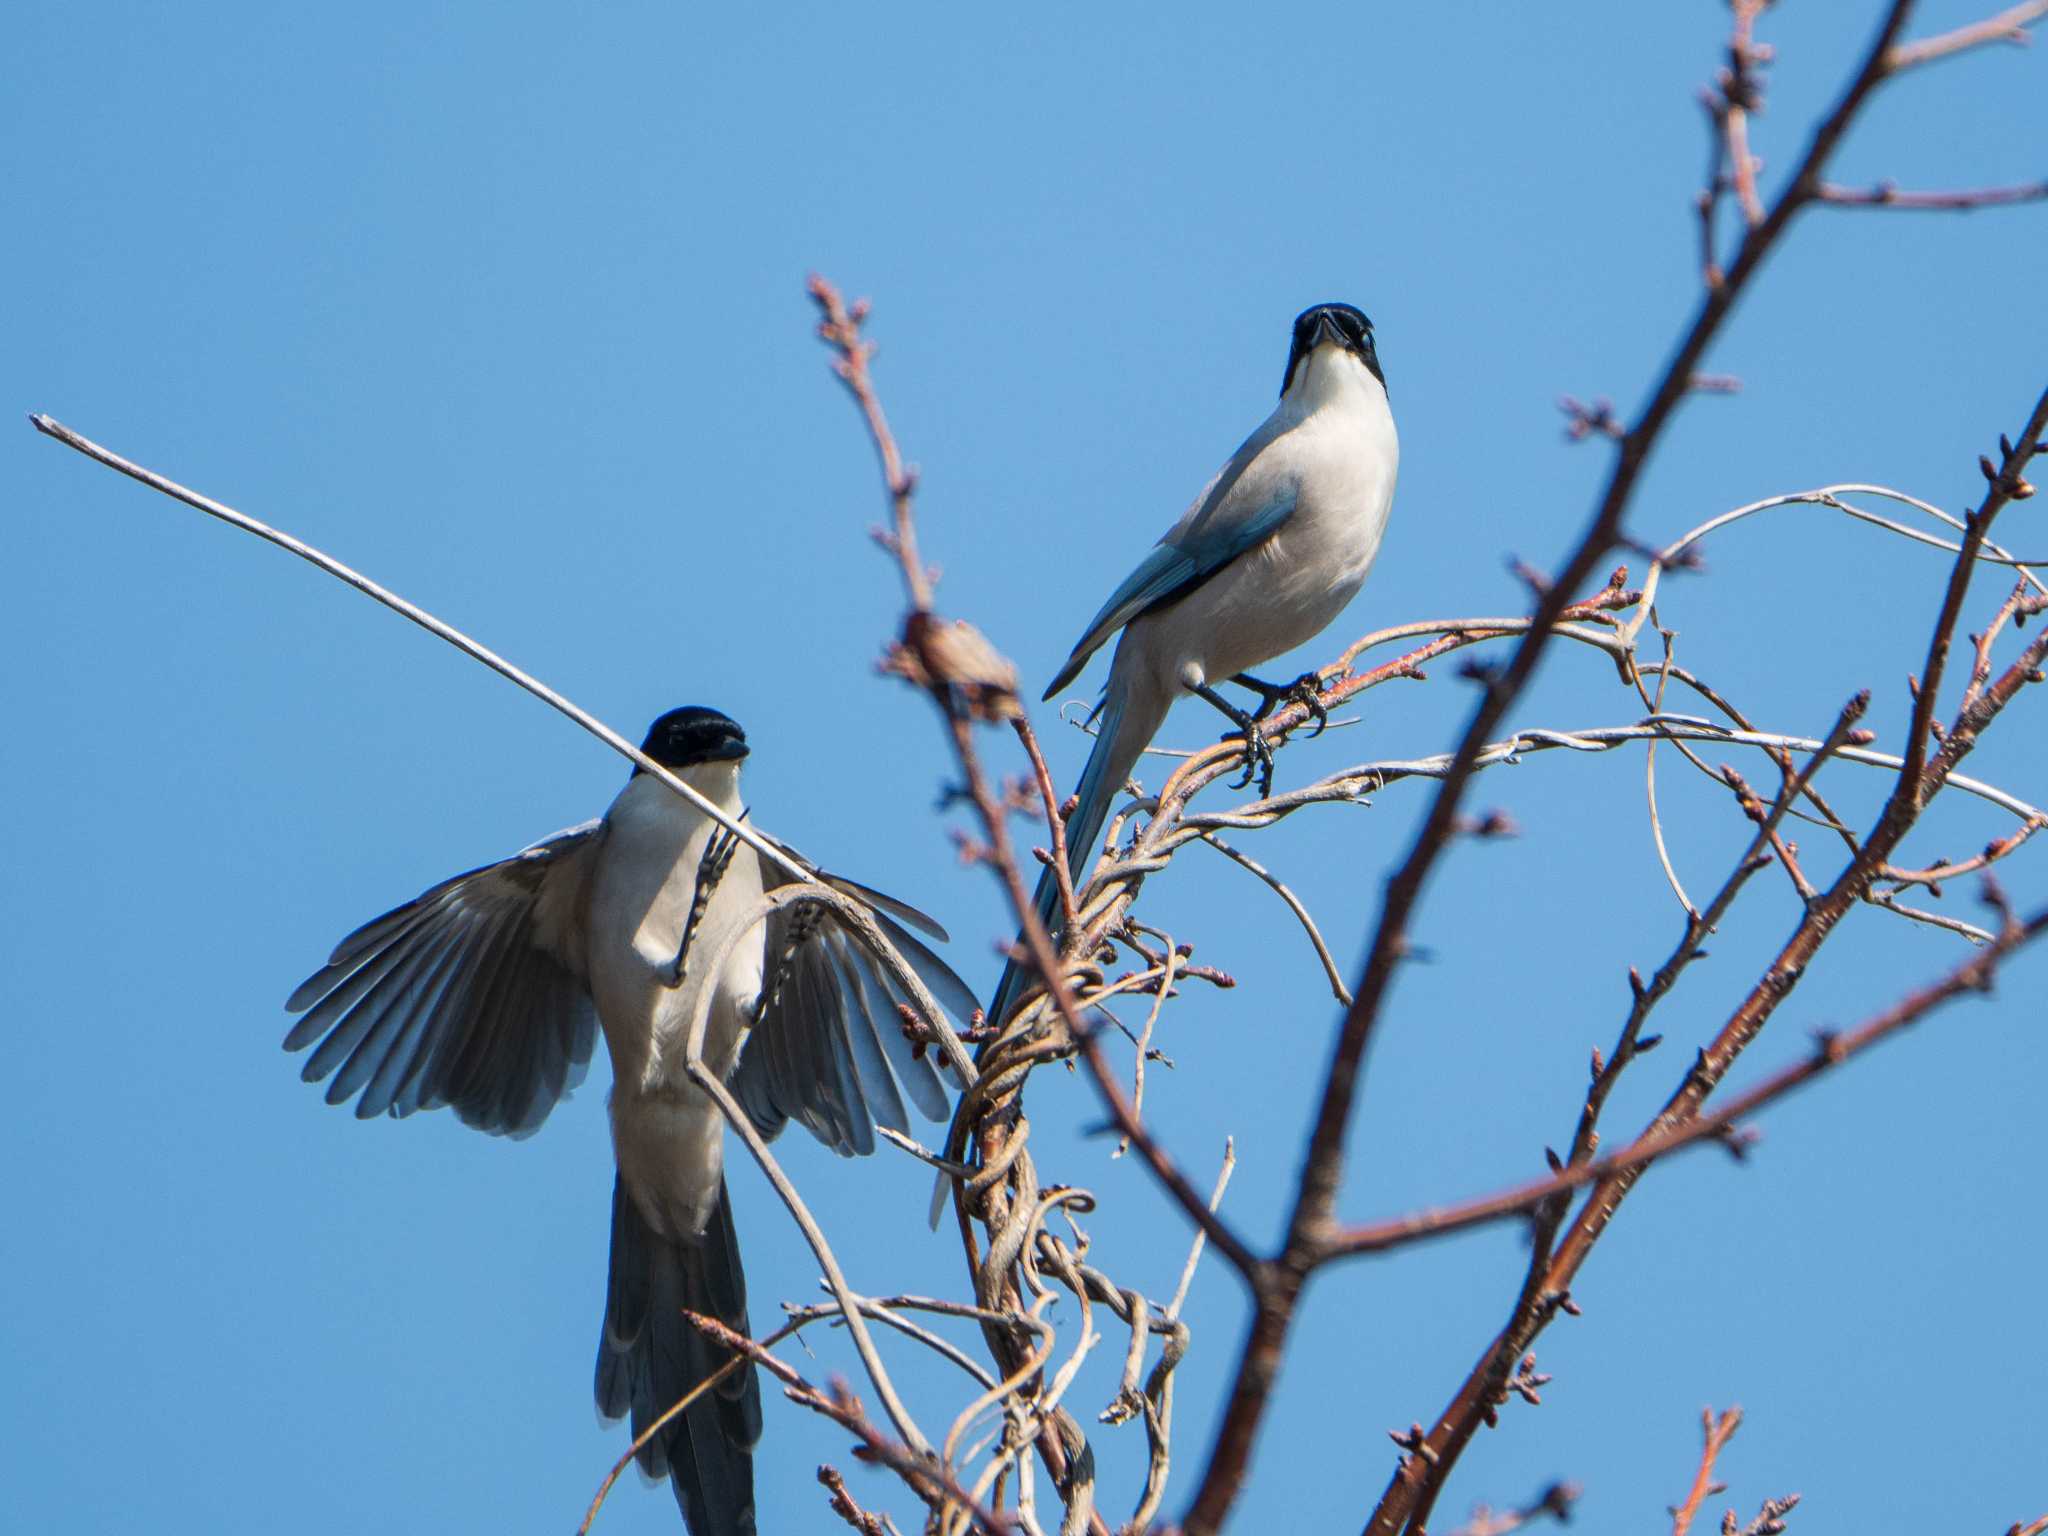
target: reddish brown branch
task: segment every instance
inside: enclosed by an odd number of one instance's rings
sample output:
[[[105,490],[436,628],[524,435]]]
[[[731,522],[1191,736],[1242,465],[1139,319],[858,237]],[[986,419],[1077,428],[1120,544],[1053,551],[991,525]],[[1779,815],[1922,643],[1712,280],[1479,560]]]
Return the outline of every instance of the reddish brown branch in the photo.
[[[1319,701],[1327,711],[1385,683],[1400,680],[1426,681],[1425,665],[1454,651],[1528,632],[1529,620],[1502,620],[1495,623],[1475,619],[1436,634],[1423,644],[1362,672],[1350,672],[1349,667],[1372,637],[1354,644],[1336,666],[1322,669]],[[1170,819],[1200,790],[1243,765],[1242,739],[1234,736],[1193,754],[1175,770],[1160,793],[1158,817]],[[1613,625],[1612,613],[1635,606],[1644,594],[1625,586],[1627,567],[1620,567],[1600,590],[1563,608],[1554,623]],[[1312,718],[1306,704],[1290,701],[1258,723],[1269,742],[1277,743]],[[1494,673],[1476,665],[1468,675],[1484,683]]]
[[[1034,731],[1027,717],[1021,713],[1011,722],[1032,766],[1034,782],[1040,795],[1049,830],[1050,863],[1060,894],[1062,931],[1072,931],[1076,914],[1075,894],[1069,867],[1062,806]]]
[[[1848,910],[1869,895],[1870,883],[1976,738],[2032,674],[2010,670],[1958,717],[1967,727],[1951,734],[1931,763],[1924,756],[1928,724],[1969,578],[1991,521],[2007,502],[2031,493],[2021,476],[2048,424],[2048,391],[2043,392],[2017,445],[2001,438],[2001,463],[1982,462],[1988,486],[1980,506],[1965,518],[1965,533],[1933,630],[1912,728],[1919,746],[1909,747],[1895,786],[1875,826],[1832,886],[1811,901],[1790,939],[1693,1066],[1644,1135],[1659,1139],[1691,1119],[1794,987]],[[1534,1306],[1518,1309],[1470,1374],[1428,1438],[1429,1455],[1405,1459],[1367,1530],[1377,1534],[1425,1522],[1434,1496],[1491,1405],[1505,1362],[1519,1357],[1565,1303],[1575,1277],[1639,1178],[1640,1167],[1617,1167],[1593,1185],[1552,1258]]]
[[[862,1508],[847,1490],[842,1475],[831,1465],[821,1465],[817,1472],[818,1482],[828,1490],[830,1509],[862,1536],[888,1536],[889,1527],[885,1519]]]
[[[905,467],[873,385],[869,365],[876,350],[860,333],[869,310],[869,302],[861,298],[848,307],[835,287],[821,276],[813,273],[806,286],[821,314],[817,335],[836,351],[833,369],[858,404],[879,457],[892,509],[894,529],[885,542],[902,565],[908,596],[913,610],[929,611],[932,605],[931,577],[919,558],[912,507],[916,482],[916,473]]]
[[[2048,426],[2048,389],[2043,390],[2016,445],[2007,440],[2001,463],[1995,468],[1983,460],[1988,484],[1978,508],[1964,517],[1964,531],[1930,641],[1927,658],[1916,684],[1914,704],[1897,781],[1864,852],[1843,876],[1845,883],[1853,875],[1866,879],[1889,854],[1911,821],[1967,749],[1956,750],[1952,741],[1943,746],[1941,767],[1935,777],[1923,782],[1928,742],[1945,667],[1978,556],[1994,519],[2010,501],[2031,496],[2033,489],[2023,474]],[[1882,849],[1873,855],[1871,846],[1882,843]]]
[[[1744,237],[1725,282],[1707,292],[1693,325],[1636,426],[1625,437],[1593,526],[1536,614],[1540,622],[1557,592],[1571,588],[1612,543],[1644,462],[1712,336],[1796,212],[1813,200],[1822,168],[1861,107],[1889,72],[1889,56],[1911,7],[1910,0],[1894,0],[1855,77],[1820,125],[1785,191],[1762,222]],[[1407,1457],[1367,1527],[1375,1536],[1426,1523],[1435,1496],[1497,1390],[1502,1360],[1517,1357],[1567,1297],[1570,1281],[1626,1194],[1635,1177],[1624,1169],[1595,1187],[1550,1266],[1538,1305],[1514,1319],[1476,1367],[1429,1439],[1430,1454]],[[1466,779],[1453,769],[1408,860],[1392,880],[1355,1004],[1346,1018],[1289,1236],[1311,1234],[1333,1197],[1356,1077],[1396,961],[1408,946],[1404,926],[1444,840]],[[1863,896],[1876,863],[1887,856],[1912,818],[1888,815],[1880,821],[1882,847],[1865,847],[1833,889],[1813,903],[1799,931],[1666,1109],[1673,1121],[1689,1116],[1761,1027],[1850,904]],[[1292,1316],[1292,1300],[1255,1322],[1212,1466],[1198,1510],[1219,1520],[1242,1477],[1269,1373]],[[1931,702],[1961,593],[1990,517],[2004,500],[2027,493],[2016,482],[2042,426],[2038,411],[2019,447],[1998,470],[1985,465],[1993,484],[1964,541],[1965,551],[1931,646],[1927,676]],[[1482,704],[1459,754],[1464,761],[1498,722],[1490,710],[1524,685],[1549,628],[1539,622]],[[1920,720],[1900,784],[1916,811],[1940,779],[1922,785],[1926,721]]]
[[[896,1471],[936,1512],[951,1504],[967,1514],[987,1536],[1008,1536],[1016,1522],[985,1508],[932,1457],[922,1456],[884,1433],[866,1417],[858,1399],[842,1381],[834,1380],[827,1391],[819,1389],[760,1343],[731,1329],[717,1319],[684,1309],[683,1319],[725,1349],[744,1356],[782,1382],[790,1399],[836,1422],[859,1438],[858,1456]]]
[[[1281,1255],[1258,1290],[1256,1314],[1201,1483],[1185,1523],[1190,1536],[1212,1536],[1222,1528],[1244,1480],[1314,1246],[1331,1219],[1364,1058],[1400,961],[1412,948],[1410,920],[1434,867],[1453,838],[1463,799],[1478,757],[1530,680],[1559,616],[1618,538],[1644,468],[1716,336],[1797,213],[1811,200],[1822,170],[1869,96],[1884,79],[1887,58],[1911,10],[1911,0],[1893,0],[1854,77],[1818,127],[1784,192],[1741,242],[1723,281],[1710,287],[1637,420],[1618,442],[1616,458],[1590,524],[1536,607],[1532,624],[1503,671],[1490,679],[1407,857],[1389,881],[1352,1005],[1345,1015],[1325,1081]],[[1405,1521],[1415,1503],[1396,1486],[1374,1517],[1372,1530],[1385,1533]]]
[[[1320,1247],[1318,1259],[1379,1253],[1535,1210],[1559,1193],[1625,1174],[1634,1178],[1653,1163],[1689,1146],[1723,1139],[1729,1131],[1764,1108],[1901,1031],[1961,994],[1988,992],[2001,960],[2048,930],[2048,908],[2021,922],[2007,924],[1994,940],[1956,968],[1848,1032],[1820,1034],[1810,1056],[1770,1076],[1713,1113],[1656,1126],[1614,1153],[1558,1169],[1551,1175],[1490,1196],[1339,1231]]]
[[[1732,1406],[1726,1413],[1717,1416],[1709,1409],[1701,1411],[1704,1446],[1696,1474],[1686,1499],[1672,1511],[1672,1536],[1686,1536],[1703,1502],[1726,1488],[1714,1479],[1715,1464],[1721,1452],[1742,1422],[1742,1409]]]
[[[1569,1523],[1574,1506],[1581,1495],[1581,1488],[1575,1483],[1561,1482],[1547,1485],[1530,1504],[1511,1510],[1495,1511],[1485,1506],[1476,1506],[1467,1524],[1453,1531],[1450,1536],[1507,1536],[1533,1523],[1547,1519],[1563,1524]]]
[[[1625,434],[1625,426],[1616,414],[1613,402],[1604,396],[1596,398],[1590,405],[1569,394],[1559,398],[1558,408],[1567,418],[1565,434],[1569,441],[1579,442],[1595,436],[1618,440]]]

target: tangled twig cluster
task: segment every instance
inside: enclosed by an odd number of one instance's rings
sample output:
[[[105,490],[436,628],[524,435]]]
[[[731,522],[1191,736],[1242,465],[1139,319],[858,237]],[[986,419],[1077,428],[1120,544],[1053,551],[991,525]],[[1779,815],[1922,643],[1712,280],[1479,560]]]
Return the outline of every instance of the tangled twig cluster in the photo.
[[[1650,1165],[1691,1145],[1744,1150],[1751,1115],[1966,993],[1988,989],[2003,958],[2048,929],[2048,912],[2016,915],[1988,873],[2048,826],[2048,812],[1960,767],[2048,664],[2048,632],[2001,656],[2000,642],[2048,611],[2048,585],[1990,533],[2004,511],[2032,495],[2029,463],[2048,448],[2048,389],[1980,467],[1984,489],[1961,518],[1897,489],[1847,484],[1771,496],[1721,514],[1662,546],[1640,544],[1625,528],[1644,465],[1686,397],[1733,386],[1697,370],[1728,316],[1800,211],[1813,206],[1970,209],[2048,195],[2048,184],[1951,193],[1855,192],[1822,178],[1843,137],[1885,83],[1934,62],[2019,36],[2048,9],[2036,0],[1935,38],[1903,41],[1912,0],[1891,0],[1863,59],[1774,199],[1766,199],[1750,139],[1770,54],[1754,33],[1769,0],[1736,0],[1726,64],[1704,98],[1712,128],[1709,176],[1700,198],[1702,296],[1662,375],[1635,418],[1566,397],[1571,436],[1611,442],[1614,458],[1589,525],[1554,572],[1522,571],[1534,602],[1529,615],[1406,622],[1361,637],[1318,673],[1323,712],[1456,654],[1477,699],[1452,750],[1357,763],[1302,787],[1223,805],[1218,785],[1245,764],[1240,738],[1179,756],[1155,792],[1134,788],[1078,881],[1068,879],[1062,805],[1005,658],[977,629],[942,617],[918,541],[916,487],[875,390],[865,309],[814,278],[821,333],[880,457],[891,522],[875,536],[900,569],[908,611],[882,667],[927,694],[941,715],[976,828],[960,845],[1000,882],[1019,923],[1018,956],[1036,978],[1010,1013],[958,1037],[908,965],[894,967],[909,999],[903,1028],[970,1079],[939,1150],[890,1139],[940,1171],[966,1261],[969,1297],[867,1296],[853,1286],[801,1194],[700,1054],[701,1017],[689,1050],[692,1072],[767,1174],[817,1257],[829,1300],[787,1307],[783,1327],[754,1340],[693,1317],[736,1357],[670,1411],[677,1412],[747,1360],[780,1380],[791,1400],[852,1433],[857,1458],[894,1473],[922,1506],[930,1533],[1157,1530],[1172,1471],[1176,1371],[1194,1342],[1181,1308],[1205,1247],[1242,1276],[1253,1302],[1247,1338],[1180,1529],[1219,1532],[1236,1507],[1310,1279],[1333,1266],[1493,1221],[1525,1222],[1531,1248],[1499,1329],[1436,1418],[1392,1435],[1401,1459],[1364,1526],[1372,1536],[1421,1535],[1466,1446],[1510,1402],[1541,1403],[1533,1343],[1558,1315],[1576,1315],[1572,1283]],[[1647,978],[1632,969],[1616,1038],[1592,1052],[1587,1087],[1544,1174],[1466,1201],[1349,1226],[1334,1215],[1366,1059],[1429,876],[1460,838],[1513,835],[1512,819],[1464,806],[1476,775],[1537,754],[1605,754],[1642,743],[1649,827],[1683,918],[1678,943]],[[1205,1190],[1154,1133],[1145,1116],[1146,1070],[1163,1010],[1184,983],[1233,984],[1137,913],[1144,887],[1195,844],[1211,847],[1272,891],[1299,923],[1342,1015],[1282,1239],[1264,1251],[1221,1211],[1233,1157]],[[1878,750],[1859,693],[1821,734],[1760,726],[1724,687],[1679,662],[1659,598],[1717,529],[1765,512],[1814,507],[1846,515],[1952,556],[1899,750]],[[1121,1137],[1195,1229],[1171,1297],[1105,1268],[1088,1231],[1097,1196],[1039,1171],[1024,1097],[1040,1067],[1077,1064]],[[1831,936],[1863,906],[1956,933],[1975,948],[1953,969],[1732,1099],[1713,1096]],[[1360,974],[1347,983],[1313,914],[1285,881],[1236,842],[1311,808],[1359,803],[1407,784],[1431,789],[1420,831],[1388,883]],[[1646,1125],[1608,1151],[1600,1121],[1621,1075],[1661,1043],[1646,1027],[1756,876],[1774,865],[1784,871],[1800,918]],[[695,794],[584,711],[474,641],[327,556],[39,417],[36,427],[124,473],[315,562],[539,696],[688,798]],[[1743,851],[1703,901],[1695,901],[1667,849],[1657,803],[1660,747],[1717,784],[1752,829]],[[1508,726],[1540,658],[1559,640],[1610,671],[1629,707],[1591,727]],[[1143,1488],[1114,1526],[1099,1505],[1094,1447],[1073,1400],[1081,1367],[1108,1337],[1122,1353],[1114,1394],[1088,1417],[1101,1426],[1144,1426]],[[947,1361],[971,1386],[944,1434],[928,1434],[892,1379],[870,1323]],[[1901,863],[1903,841],[1951,788],[2001,808],[2013,824],[1969,857]],[[882,1423],[844,1381],[813,1385],[774,1348],[819,1321],[846,1327]],[[1044,819],[1061,898],[1052,932],[1036,916],[1012,820],[1033,807]],[[1818,780],[1839,764],[1887,773],[1891,787],[1873,823],[1859,829],[1833,809]],[[825,905],[891,954],[859,902],[789,865],[797,881],[763,897],[763,905]],[[1466,1531],[1491,1536],[1569,1514],[1577,1489],[1560,1481],[1520,1508],[1477,1511]],[[818,1472],[830,1513],[865,1536],[900,1530],[874,1499],[826,1466]],[[1673,1531],[1683,1536],[1716,1486],[1713,1465],[1740,1415],[1706,1416],[1706,1449]],[[1955,654],[1974,575],[1986,564],[2018,570],[2018,583]],[[1977,925],[1919,904],[1963,876],[1982,876],[1991,921]],[[1013,732],[1027,772],[1006,781],[985,760],[986,727]],[[1128,1077],[1117,1066],[1113,1004],[1143,1000]],[[1276,749],[1318,712],[1297,700],[1260,722]],[[1781,1531],[1796,1497],[1766,1502],[1741,1533]],[[1761,756],[1774,785],[1704,755],[1737,748]],[[780,864],[783,851],[706,803],[701,808]],[[1742,215],[1739,239],[1724,251],[1715,220],[1729,197]],[[1647,560],[1639,587],[1625,567],[1595,574],[1617,551]],[[1794,823],[1817,829],[1835,865],[1793,840]],[[1936,532],[1874,509],[1877,502],[1931,519]],[[972,1328],[980,1356],[942,1330]]]

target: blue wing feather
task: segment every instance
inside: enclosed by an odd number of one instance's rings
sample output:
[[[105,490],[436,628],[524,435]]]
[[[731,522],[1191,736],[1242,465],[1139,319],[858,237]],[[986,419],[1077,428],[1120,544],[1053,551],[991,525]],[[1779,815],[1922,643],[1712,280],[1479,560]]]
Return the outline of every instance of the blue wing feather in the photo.
[[[1185,543],[1163,540],[1140,562],[1103,605],[1044,694],[1047,700],[1069,683],[1110,635],[1150,608],[1184,595],[1275,532],[1294,511],[1298,496],[1294,485],[1283,484],[1253,513],[1218,527],[1219,519],[1197,515],[1181,535]]]

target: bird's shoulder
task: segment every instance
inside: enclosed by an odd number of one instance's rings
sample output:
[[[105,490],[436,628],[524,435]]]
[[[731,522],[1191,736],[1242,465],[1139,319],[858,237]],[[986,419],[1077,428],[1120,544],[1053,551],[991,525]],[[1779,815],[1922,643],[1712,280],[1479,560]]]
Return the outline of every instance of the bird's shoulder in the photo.
[[[1160,542],[1184,549],[1200,541],[1206,532],[1269,504],[1296,477],[1297,469],[1289,450],[1302,419],[1283,404],[1246,438],[1206,483]]]
[[[523,890],[531,902],[532,921],[528,931],[530,943],[561,961],[576,977],[588,975],[588,913],[593,872],[610,827],[604,818],[595,818],[558,832],[523,849],[494,868],[499,878]]]

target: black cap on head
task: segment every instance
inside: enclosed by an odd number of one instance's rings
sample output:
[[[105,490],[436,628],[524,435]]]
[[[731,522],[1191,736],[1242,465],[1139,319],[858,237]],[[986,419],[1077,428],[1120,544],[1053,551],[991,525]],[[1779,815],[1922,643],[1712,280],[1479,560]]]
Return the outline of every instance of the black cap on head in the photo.
[[[744,759],[749,754],[744,732],[736,722],[716,709],[700,706],[686,706],[666,712],[650,726],[640,750],[666,768],[680,769],[708,762]]]
[[[1375,350],[1372,323],[1364,313],[1351,305],[1333,302],[1312,306],[1297,317],[1293,325],[1289,355],[1281,393],[1293,382],[1296,368],[1320,344],[1328,340],[1357,356],[1385,388],[1385,380]]]

